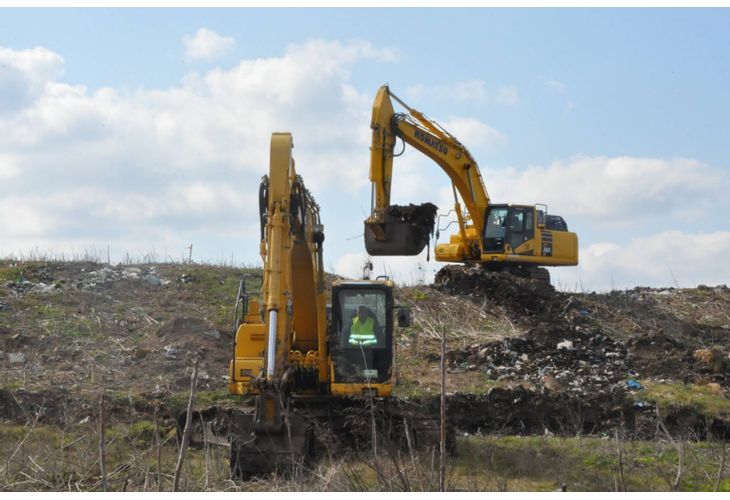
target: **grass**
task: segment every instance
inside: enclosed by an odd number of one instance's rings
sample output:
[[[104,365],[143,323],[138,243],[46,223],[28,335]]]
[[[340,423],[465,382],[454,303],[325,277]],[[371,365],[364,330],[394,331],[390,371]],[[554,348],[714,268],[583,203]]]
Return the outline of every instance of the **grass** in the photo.
[[[405,397],[433,396],[439,394],[440,388],[440,382],[439,367],[437,362],[429,362],[422,358],[416,357],[400,356],[398,369],[399,373],[399,378],[394,390],[397,397]],[[478,371],[466,371],[462,372],[450,372],[447,376],[447,393],[459,393],[482,394],[500,383],[488,378],[485,373]]]
[[[730,400],[722,392],[718,392],[708,385],[700,385],[676,383],[661,383],[650,381],[641,381],[646,389],[635,394],[633,398],[655,402],[660,406],[691,407],[695,408],[702,413],[711,417],[730,417]]]
[[[613,438],[489,436],[458,436],[456,454],[447,459],[447,489],[451,491],[556,491],[563,485],[570,491],[669,491],[675,478],[679,459],[676,448],[663,441],[618,441]],[[324,458],[313,465],[313,470],[298,478],[271,477],[247,482],[231,481],[228,476],[228,452],[221,448],[189,449],[189,459],[184,469],[183,489],[187,491],[216,491],[239,490],[268,491],[431,491],[437,488],[437,462],[429,452],[411,455],[404,451],[390,457],[382,453],[375,461],[370,455]],[[54,426],[0,424],[0,491],[99,491],[101,487],[98,460],[98,424],[92,416],[91,420],[75,424],[64,430]],[[112,491],[154,491],[158,490],[156,428],[153,420],[145,418],[132,423],[113,422],[106,429],[107,460]],[[722,451],[721,443],[711,442],[684,442],[683,471],[679,489],[685,491],[712,491],[719,485],[718,491],[730,491],[730,479],[718,478]],[[160,422],[161,490],[170,491],[177,453],[174,424],[169,420]],[[623,469],[624,481],[619,478],[619,463]],[[223,395],[209,393],[210,399]]]
[[[624,487],[630,491],[668,491],[676,476],[678,455],[675,449],[662,442],[633,441],[619,442],[610,438],[504,437],[472,436],[459,439],[459,453],[453,468],[462,475],[500,477],[503,486],[510,491],[536,491],[555,490],[564,483],[569,491],[613,491],[620,485],[618,448],[622,449],[621,465],[624,472]],[[684,491],[714,491],[721,459],[721,444],[688,442],[685,445],[684,469],[680,489]],[[728,480],[723,480],[718,491],[728,491]]]

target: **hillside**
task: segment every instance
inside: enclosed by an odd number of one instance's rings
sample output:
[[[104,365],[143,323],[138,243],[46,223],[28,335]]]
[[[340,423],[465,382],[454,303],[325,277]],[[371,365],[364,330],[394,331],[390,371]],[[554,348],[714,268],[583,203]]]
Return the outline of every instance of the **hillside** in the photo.
[[[663,437],[657,429],[665,429],[665,438],[705,441],[730,437],[730,291],[726,286],[689,289],[638,289],[600,294],[557,293],[550,287],[504,275],[486,275],[461,268],[446,268],[437,278],[437,285],[398,288],[397,301],[412,307],[415,325],[397,332],[397,397],[432,407],[439,390],[439,337],[446,333],[448,413],[461,435],[566,436],[617,436],[650,442]],[[161,429],[172,429],[175,415],[187,401],[193,353],[201,357],[197,406],[238,403],[225,391],[231,345],[232,303],[243,270],[216,266],[169,264],[117,266],[83,262],[0,262],[0,409],[3,455],[20,458],[21,438],[31,425],[73,435],[97,420],[99,395],[106,394],[110,425],[126,426],[126,439],[141,439],[150,446],[148,426],[136,433],[128,427],[159,417]],[[67,489],[49,479],[22,487],[9,480],[2,489]],[[143,489],[140,480],[127,480],[131,489]],[[81,483],[89,489],[99,488],[96,479]],[[585,489],[604,487],[599,482]],[[222,483],[208,485],[220,489]]]

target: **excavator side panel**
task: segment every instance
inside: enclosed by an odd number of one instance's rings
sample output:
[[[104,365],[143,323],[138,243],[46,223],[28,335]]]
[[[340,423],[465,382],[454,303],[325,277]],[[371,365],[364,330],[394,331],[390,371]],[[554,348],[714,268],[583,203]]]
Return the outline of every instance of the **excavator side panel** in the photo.
[[[236,347],[233,360],[231,361],[229,390],[232,394],[243,395],[255,393],[250,386],[250,381],[261,373],[264,361],[261,354],[265,346],[265,325],[262,323],[255,323],[249,324],[245,323],[240,325],[236,333]]]
[[[576,234],[572,232],[562,231],[550,231],[552,239],[552,257],[557,260],[570,262],[570,264],[562,264],[565,265],[577,265],[578,261],[578,243]]]

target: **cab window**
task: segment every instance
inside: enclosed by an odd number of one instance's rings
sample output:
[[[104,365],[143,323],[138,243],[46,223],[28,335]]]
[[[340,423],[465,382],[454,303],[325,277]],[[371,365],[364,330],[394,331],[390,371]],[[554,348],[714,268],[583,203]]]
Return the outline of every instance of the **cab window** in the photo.
[[[504,238],[506,234],[507,216],[508,209],[506,207],[502,208],[492,208],[489,213],[485,233],[485,238]]]
[[[358,323],[371,327],[377,341],[376,343],[362,343],[362,347],[369,348],[382,347],[384,340],[383,335],[386,324],[386,301],[385,292],[378,290],[363,291],[353,290],[341,290],[339,295],[340,313],[341,322],[338,334],[338,345],[345,347],[352,347],[351,337],[353,324]]]

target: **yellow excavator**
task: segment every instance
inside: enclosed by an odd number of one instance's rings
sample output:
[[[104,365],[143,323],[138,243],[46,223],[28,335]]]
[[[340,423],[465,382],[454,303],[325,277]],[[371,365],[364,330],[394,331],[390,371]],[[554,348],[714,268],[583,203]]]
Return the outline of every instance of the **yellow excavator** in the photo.
[[[395,153],[397,139],[413,147],[437,163],[451,179],[454,198],[454,209],[458,230],[447,243],[437,244],[435,248],[436,261],[459,263],[477,263],[490,270],[509,270],[518,275],[549,282],[549,271],[539,266],[573,266],[578,264],[578,240],[576,234],[569,231],[566,222],[561,216],[549,213],[545,204],[527,205],[493,204],[490,200],[477,163],[466,147],[442,127],[422,113],[408,106],[384,85],[378,90],[372,109],[372,139],[369,177],[373,187],[372,213],[365,221],[365,245],[369,255],[417,255],[424,249],[433,234],[437,208],[432,204],[401,206],[390,204],[393,164],[393,159],[401,153]],[[401,114],[394,111],[393,99],[407,111]],[[466,210],[462,212],[460,196]]]
[[[259,192],[261,231],[260,252],[263,262],[262,286],[251,291],[251,277],[243,277],[237,294],[229,393],[239,396],[254,396],[253,411],[236,410],[228,413],[228,442],[231,449],[231,471],[237,477],[286,470],[314,456],[315,430],[322,422],[342,438],[346,437],[341,410],[360,397],[371,404],[391,397],[393,384],[394,324],[405,327],[410,325],[410,310],[395,306],[392,281],[385,279],[334,282],[328,297],[323,266],[324,229],[320,220],[319,207],[295,170],[292,136],[288,133],[273,133],[271,140],[269,175],[263,177]],[[390,408],[398,422],[409,416]],[[419,422],[412,422],[408,432],[418,430]]]

